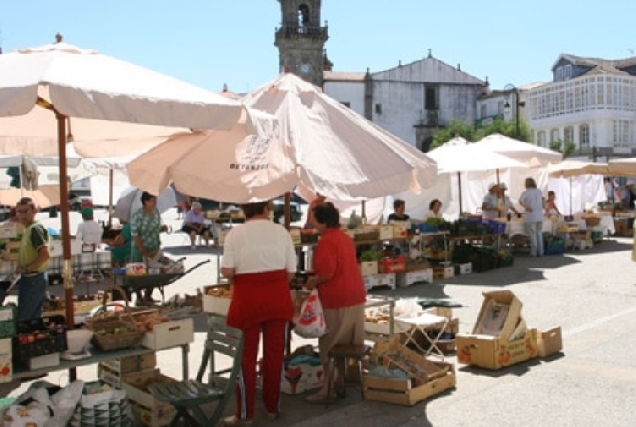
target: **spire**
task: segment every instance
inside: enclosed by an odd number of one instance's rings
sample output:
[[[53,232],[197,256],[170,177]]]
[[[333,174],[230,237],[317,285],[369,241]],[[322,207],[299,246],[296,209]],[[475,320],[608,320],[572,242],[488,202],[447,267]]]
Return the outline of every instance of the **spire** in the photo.
[[[63,40],[63,35],[58,32],[55,36],[55,41],[56,39],[55,43],[61,43]]]

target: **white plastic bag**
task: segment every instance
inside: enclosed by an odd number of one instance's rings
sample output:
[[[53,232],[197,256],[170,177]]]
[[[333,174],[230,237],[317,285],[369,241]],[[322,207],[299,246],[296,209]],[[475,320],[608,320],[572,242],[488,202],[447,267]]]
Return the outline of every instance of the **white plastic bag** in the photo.
[[[303,303],[301,307],[299,319],[294,329],[298,335],[304,338],[318,338],[327,333],[327,329],[322,306],[317,290],[315,288]]]

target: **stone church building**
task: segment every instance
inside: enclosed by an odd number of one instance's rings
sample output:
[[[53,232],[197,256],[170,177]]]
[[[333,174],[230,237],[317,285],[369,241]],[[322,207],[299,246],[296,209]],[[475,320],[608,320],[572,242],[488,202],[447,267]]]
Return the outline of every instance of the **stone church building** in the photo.
[[[459,66],[451,66],[434,57],[430,50],[425,58],[404,65],[400,64],[385,71],[347,72],[333,71],[333,64],[327,57],[325,44],[328,39],[328,25],[321,26],[321,0],[279,0],[282,16],[281,27],[276,29],[275,44],[278,48],[280,73],[287,69],[314,84],[322,87],[325,93],[356,111],[386,130],[424,151],[428,151],[433,134],[454,119],[472,124],[477,118],[477,98],[489,92],[488,83],[462,71]]]

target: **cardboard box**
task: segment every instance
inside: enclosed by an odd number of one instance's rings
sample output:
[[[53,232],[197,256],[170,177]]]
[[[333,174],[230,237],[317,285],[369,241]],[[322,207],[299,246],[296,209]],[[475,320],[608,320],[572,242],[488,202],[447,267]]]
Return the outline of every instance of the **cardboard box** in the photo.
[[[433,267],[433,278],[436,279],[443,279],[450,278],[454,277],[454,268],[451,266],[447,267]]]
[[[6,224],[0,225],[0,239],[9,239],[16,238],[18,235],[18,224],[14,223],[10,223]],[[20,231],[23,231],[23,226],[21,226],[22,230]]]
[[[194,341],[194,327],[192,318],[185,318],[185,319],[166,322],[153,325],[153,329],[145,334],[142,338],[141,343],[144,347],[156,350],[164,349],[190,343]]]
[[[0,339],[0,383],[11,382],[12,380],[12,341],[10,337],[6,339]]]
[[[491,336],[470,334],[456,334],[457,360],[461,363],[482,367],[487,369],[496,370],[506,366],[510,366],[528,360],[537,356],[537,329],[528,329],[522,339],[511,341],[501,338]]]
[[[538,332],[537,341],[538,357],[546,357],[553,354],[557,353],[561,351],[563,347],[562,340],[562,331],[560,325],[547,330]]]
[[[454,265],[455,273],[455,275],[460,275],[471,274],[472,272],[472,263],[468,263],[458,264]]]
[[[393,221],[392,226],[393,224],[393,238],[406,238],[408,233],[408,230],[410,230],[410,222],[406,221]]]
[[[427,268],[421,270],[411,271],[397,274],[397,283],[396,283],[398,287],[407,287],[417,283],[424,283],[433,284],[433,268]]]
[[[522,302],[510,291],[506,290],[483,292],[484,299],[476,322],[472,332],[474,334],[481,334],[494,336],[507,339],[513,334],[521,317]]]
[[[171,405],[154,398],[147,390],[147,385],[155,383],[165,383],[176,382],[176,380],[161,374],[156,368],[151,375],[147,373],[131,374],[127,376],[122,384],[122,389],[126,391],[127,396],[132,405],[132,411],[133,415],[137,421],[149,426],[159,427],[167,425],[171,422],[177,410]]]
[[[390,287],[391,289],[395,289],[396,285],[396,273],[391,273],[389,274],[380,274],[368,276],[363,277],[366,289],[369,290],[375,287],[386,286]]]
[[[386,224],[384,225],[380,225],[379,228],[379,239],[382,240],[386,240],[394,238],[394,228],[393,224]]]
[[[208,291],[213,290],[224,290],[228,291],[231,287],[228,285],[211,285],[203,287],[203,300],[202,304],[204,312],[212,313],[223,316],[227,316],[229,309],[231,301],[231,297],[220,296],[216,296],[208,294]]]
[[[104,366],[116,373],[123,374],[142,371],[156,367],[156,353],[152,352],[152,353],[136,356],[130,356],[118,359],[111,359],[100,362],[100,365]]]
[[[359,264],[361,273],[363,276],[374,275],[378,274],[379,270],[378,269],[378,261],[365,261],[367,262],[362,262]]]
[[[378,271],[380,274],[393,273],[401,273],[406,271],[406,258],[403,256],[400,257],[388,258],[382,258],[378,263]]]

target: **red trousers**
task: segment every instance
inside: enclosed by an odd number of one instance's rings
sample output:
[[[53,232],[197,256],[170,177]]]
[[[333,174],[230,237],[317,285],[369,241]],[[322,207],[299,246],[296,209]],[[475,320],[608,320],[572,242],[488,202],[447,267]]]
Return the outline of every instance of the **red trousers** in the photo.
[[[289,333],[289,322],[282,320],[270,320],[243,330],[244,336],[244,341],[241,371],[238,376],[236,393],[237,399],[237,417],[241,419],[250,419],[254,418],[256,387],[256,371],[260,337],[261,331],[263,336],[263,360],[262,367],[263,399],[267,413],[278,413],[281,376],[284,360],[284,354]]]

